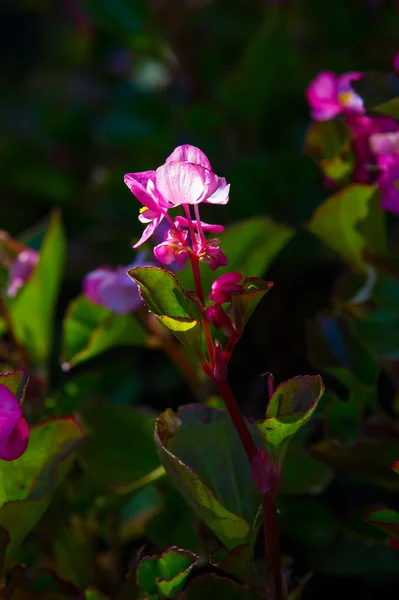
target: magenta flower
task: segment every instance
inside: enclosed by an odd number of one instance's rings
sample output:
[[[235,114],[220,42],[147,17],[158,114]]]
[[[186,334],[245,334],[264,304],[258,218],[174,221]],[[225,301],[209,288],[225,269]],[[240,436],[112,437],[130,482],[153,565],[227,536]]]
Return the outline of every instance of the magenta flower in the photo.
[[[219,304],[232,301],[232,293],[242,293],[243,289],[240,283],[243,277],[240,273],[234,272],[228,272],[216,279],[212,285],[212,289],[209,295],[210,299],[217,304]]]
[[[167,230],[165,234],[164,241],[154,248],[154,254],[159,262],[164,265],[171,265],[174,261],[179,266],[183,266],[185,263],[188,256],[188,249],[187,240],[188,232],[181,230],[176,227]]]
[[[136,311],[142,304],[137,285],[127,274],[127,270],[139,266],[153,266],[150,262],[143,262],[143,258],[141,254],[131,265],[124,267],[120,266],[115,268],[106,267],[99,267],[86,275],[83,281],[83,291],[87,298],[92,302],[107,308],[116,314],[126,314]]]
[[[394,57],[392,65],[395,72],[398,73],[399,73],[399,52],[397,52]]]
[[[216,304],[207,307],[205,311],[205,316],[209,323],[217,329],[219,330],[228,338],[235,336],[236,332],[231,320],[225,312],[220,304]]]
[[[381,170],[380,175],[377,181],[381,196],[381,205],[383,209],[394,214],[399,215],[399,154],[394,154],[392,155],[382,155],[377,157],[377,163]]]
[[[17,257],[11,265],[9,275],[8,289],[7,293],[9,297],[14,297],[18,292],[30,278],[39,259],[39,254],[35,251],[31,249],[26,249],[19,253]]]
[[[320,72],[310,84],[306,92],[306,97],[311,110],[311,115],[314,120],[319,121],[323,121],[331,119],[342,112],[352,114],[362,114],[364,110],[363,102],[360,96],[351,87],[350,82],[360,78],[364,75],[359,72],[351,72],[338,76],[331,72]]]
[[[12,461],[17,459],[24,453],[27,448],[29,440],[29,428],[24,418],[21,406],[19,401],[16,397],[4,384],[0,384],[0,459],[7,461]]]
[[[138,247],[150,238],[165,217],[169,221],[171,228],[176,227],[168,212],[171,208],[183,205],[188,227],[196,227],[200,235],[203,235],[202,223],[199,217],[198,204],[202,203],[227,204],[229,197],[229,186],[224,178],[219,177],[213,173],[209,160],[201,150],[191,145],[184,145],[176,148],[161,167],[154,171],[126,174],[124,179],[125,183],[143,206],[140,212],[139,221],[148,224],[141,238],[133,247]],[[195,220],[193,221],[190,214],[190,206],[194,206]],[[208,229],[214,228],[219,226],[207,225]]]

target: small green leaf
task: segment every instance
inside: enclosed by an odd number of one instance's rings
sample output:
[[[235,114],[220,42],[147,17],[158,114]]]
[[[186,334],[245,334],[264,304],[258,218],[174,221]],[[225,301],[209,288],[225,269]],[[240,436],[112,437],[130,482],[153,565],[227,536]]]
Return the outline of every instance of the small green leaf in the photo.
[[[251,528],[259,508],[259,496],[251,477],[247,459],[228,414],[224,411],[213,409],[200,405],[189,405],[182,408],[176,416],[172,411],[168,410],[157,419],[155,438],[162,464],[174,484],[195,512],[219,538],[228,549],[250,540]]]
[[[328,198],[317,208],[308,224],[308,230],[334,251],[357,272],[367,272],[367,264],[363,255],[366,249],[371,251],[369,239],[371,235],[362,233],[359,229],[361,223],[365,228],[368,219],[367,229],[374,228],[379,230],[382,226],[380,220],[375,218],[376,208],[371,209],[376,197],[376,189],[373,185],[353,184],[341,191]],[[383,233],[379,231],[374,233],[373,237],[381,237]]]
[[[84,408],[81,412],[84,423],[88,430],[88,439],[80,452],[87,470],[87,476],[101,486],[123,492],[123,488],[137,482],[146,477],[160,466],[153,439],[154,423],[154,414],[142,408],[104,405],[97,405]]]
[[[7,558],[11,557],[29,532],[34,527],[49,505],[52,494],[57,486],[65,476],[71,464],[71,457],[84,438],[84,434],[81,428],[72,416],[48,421],[30,429],[30,439],[27,451],[15,462],[0,461],[0,525],[9,533],[11,541],[7,550]]]
[[[228,314],[237,330],[241,333],[244,329],[246,324],[259,303],[263,297],[273,286],[273,284],[256,277],[252,277],[244,279],[243,286],[244,290],[242,294],[232,293],[232,301],[228,310]]]
[[[185,581],[200,558],[191,552],[174,547],[167,550],[160,555],[147,557],[143,558],[140,562],[137,571],[137,580],[140,587],[144,593],[153,594],[159,594],[163,597],[172,599],[175,598],[184,585]]]
[[[193,579],[189,584],[179,600],[239,600],[267,600],[267,596],[260,592],[243,585],[240,585],[225,577],[219,577],[213,574],[207,574]]]
[[[64,367],[72,367],[98,355],[113,347],[121,345],[142,346],[146,345],[148,336],[136,317],[132,315],[118,315],[106,308],[92,303],[82,294],[76,298],[70,303],[65,316],[63,326],[63,342],[62,359]]]
[[[38,366],[45,366],[51,350],[54,324],[53,324],[55,308],[59,289],[62,277],[65,258],[66,244],[59,214],[55,211],[51,218],[50,224],[40,250],[40,257],[31,277],[15,297],[8,301],[10,317],[15,335],[22,346],[26,348],[34,363]]]
[[[220,549],[213,553],[210,558],[210,563],[215,567],[239,580],[244,583],[251,584],[256,578],[256,573],[253,561],[253,549],[249,543],[237,546],[230,550]]]
[[[393,510],[389,509],[381,509],[368,514],[366,518],[367,522],[377,527],[383,531],[391,538],[393,538],[399,541],[399,513]]]
[[[311,125],[306,135],[305,142],[305,152],[314,159],[326,176],[336,182],[347,183],[350,175],[354,167],[354,156],[351,145],[351,139],[348,128],[343,121],[335,120],[328,120],[330,121],[315,122]]]
[[[100,592],[99,591],[92,588],[90,588],[85,591],[85,597],[84,595],[85,600],[108,600],[108,597],[104,595]]]
[[[155,315],[160,322],[164,324],[199,361],[203,361],[203,352],[202,329],[196,315],[198,311],[194,301],[186,293],[176,276],[167,270],[156,267],[137,267],[128,271],[129,276],[136,282],[139,287],[141,296],[148,309]]]
[[[324,391],[324,387],[320,376],[298,376],[280,384],[269,401],[266,411],[265,419],[252,421],[260,432],[267,446],[286,448],[293,437],[307,422],[311,417]]]
[[[14,371],[9,373],[0,373],[0,384],[4,385],[22,402],[23,402],[27,387],[29,378],[25,370],[21,369],[21,370]]]

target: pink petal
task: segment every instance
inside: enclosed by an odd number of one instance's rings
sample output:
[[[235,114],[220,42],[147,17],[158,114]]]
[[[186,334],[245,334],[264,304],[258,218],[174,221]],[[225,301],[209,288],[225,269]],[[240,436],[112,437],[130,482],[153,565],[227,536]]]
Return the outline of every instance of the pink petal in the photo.
[[[306,91],[306,97],[311,110],[312,117],[316,120],[319,121],[329,120],[342,111],[342,108],[339,103],[337,97],[337,78],[335,74],[331,72],[320,72],[317,76],[310,84]]]
[[[210,162],[204,153],[197,147],[186,144],[187,145],[178,146],[166,160],[166,164],[172,161],[181,162],[188,162],[196,164],[201,166],[205,168],[210,171],[212,171],[212,168]]]
[[[88,299],[92,302],[96,304],[100,304],[99,293],[99,288],[103,281],[107,279],[113,279],[113,272],[111,268],[107,267],[100,267],[89,273],[84,277],[83,284],[83,292]]]
[[[207,203],[226,205],[229,199],[230,184],[227,185],[225,178],[218,178],[218,185],[214,192],[203,201]]]
[[[29,428],[27,423],[24,418],[21,418],[9,436],[5,440],[0,443],[0,459],[7,461],[12,461],[17,459],[26,451],[29,441]]]
[[[209,224],[201,221],[201,226],[203,230],[204,231],[208,231],[214,233],[220,233],[224,231],[224,226],[215,224]],[[189,224],[187,219],[183,217],[178,215],[177,217],[176,215],[175,222],[176,222],[180,225],[188,228]],[[196,220],[193,220],[192,222],[196,230],[198,230],[198,224]]]
[[[11,266],[7,293],[9,297],[14,297],[19,290],[28,280],[31,276],[36,265],[39,259],[39,253],[31,249],[26,249],[21,252],[14,261]]]
[[[169,162],[157,169],[156,174],[156,186],[162,196],[175,206],[183,204],[196,204],[203,200],[208,188],[209,171],[200,166],[187,162]]]
[[[3,384],[0,384],[0,442],[3,442],[12,432],[22,417],[23,412],[19,401],[15,395]]]
[[[139,241],[135,244],[134,244],[133,248],[137,248],[149,239],[163,219],[165,215],[161,214],[149,224],[144,231]]]
[[[127,314],[136,310],[142,304],[137,285],[128,275],[125,268],[118,268],[114,273],[114,278],[106,280],[102,283],[99,289],[99,304],[108,308],[115,314]]]
[[[390,155],[399,153],[399,131],[394,132],[384,133],[377,133],[370,136],[370,145],[371,149],[374,153],[378,155],[383,154]]]
[[[159,205],[153,197],[147,190],[147,184],[155,178],[155,171],[147,171],[145,172],[125,174],[124,181],[127,186],[141,204],[154,211],[159,214]]]

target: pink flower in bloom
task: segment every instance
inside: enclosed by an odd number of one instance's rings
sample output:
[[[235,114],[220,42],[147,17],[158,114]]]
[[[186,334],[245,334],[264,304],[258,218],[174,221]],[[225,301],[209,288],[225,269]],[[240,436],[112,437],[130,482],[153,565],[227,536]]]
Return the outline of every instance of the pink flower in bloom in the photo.
[[[0,459],[7,461],[17,460],[25,451],[28,445],[29,439],[29,428],[24,418],[20,403],[16,397],[4,384],[0,384]]]
[[[216,279],[212,285],[212,289],[209,296],[212,301],[219,304],[231,301],[231,296],[233,292],[241,293],[243,289],[240,283],[243,277],[240,273],[234,272],[230,272],[223,275]]]
[[[137,310],[142,304],[137,285],[127,274],[127,270],[139,266],[153,266],[148,263],[144,263],[142,257],[138,257],[136,261],[127,267],[121,267],[111,268],[106,266],[98,268],[86,275],[83,281],[83,291],[87,298],[92,302],[107,308],[117,314],[127,314]]]
[[[198,203],[227,204],[229,197],[229,186],[224,178],[219,177],[213,173],[211,165],[205,154],[199,149],[190,145],[184,145],[176,148],[161,167],[154,171],[126,174],[124,179],[127,186],[143,206],[139,218],[141,222],[148,224],[141,238],[134,247],[140,246],[152,235],[165,217],[172,228],[176,227],[168,212],[172,207],[183,206],[186,218],[177,223],[191,229],[190,235],[194,239],[194,228],[202,238],[205,230],[213,231],[220,230],[220,226],[203,225],[199,217]],[[190,206],[194,207],[195,219],[193,220],[190,213]]]
[[[188,231],[183,231],[177,228],[171,228],[166,232],[164,241],[154,248],[154,253],[157,259],[161,264],[168,265],[174,262],[176,262],[178,266],[184,265],[188,256],[186,239],[187,241]]]
[[[39,254],[35,251],[31,249],[26,249],[19,253],[17,257],[12,264],[10,268],[8,288],[7,292],[9,297],[14,297],[20,289],[21,289],[31,276],[36,265],[39,259]]]
[[[395,214],[399,215],[399,130],[394,132],[376,133],[370,136],[370,145],[371,149],[376,156],[376,160],[380,171],[377,181],[380,190],[381,198],[381,204],[384,209]]]
[[[364,108],[362,99],[351,87],[350,82],[361,78],[363,74],[359,72],[351,72],[338,76],[331,72],[320,72],[310,84],[306,92],[306,97],[311,110],[311,115],[314,120],[319,121],[323,121],[331,119],[340,113],[361,114],[364,112]]]

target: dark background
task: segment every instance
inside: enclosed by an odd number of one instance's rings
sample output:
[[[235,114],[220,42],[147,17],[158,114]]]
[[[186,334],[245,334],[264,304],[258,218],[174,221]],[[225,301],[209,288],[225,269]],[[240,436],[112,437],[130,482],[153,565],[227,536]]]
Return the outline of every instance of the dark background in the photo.
[[[227,224],[253,216],[265,215],[297,227],[298,233],[265,275],[276,284],[254,316],[232,359],[231,379],[244,410],[253,414],[263,412],[266,383],[259,376],[266,371],[273,371],[277,381],[313,370],[306,357],[306,320],[330,304],[330,293],[343,268],[302,226],[327,194],[318,168],[302,151],[304,136],[310,121],[304,94],[309,82],[320,71],[389,71],[399,45],[398,6],[394,0],[302,0],[265,2],[246,0],[88,0],[84,1],[10,0],[0,8],[0,148],[0,227],[16,236],[25,233],[34,247],[40,238],[40,223],[55,206],[61,208],[68,239],[68,264],[59,309],[59,322],[69,300],[80,292],[83,275],[100,264],[128,264],[134,257],[131,247],[143,228],[137,219],[139,205],[122,181],[124,173],[152,169],[162,164],[177,144],[189,143],[199,146],[210,158],[214,171],[231,183],[230,203],[225,207],[206,207],[202,215],[205,221]],[[141,402],[159,409],[189,402],[189,391],[167,359],[150,351],[114,351],[92,363],[99,374],[104,363],[114,365],[115,381],[102,383],[110,401],[118,403]],[[325,598],[335,597],[334,584],[343,596],[344,580],[323,580]],[[318,597],[318,575],[309,586],[309,597]],[[366,584],[357,594],[364,599],[374,597]],[[327,499],[339,513],[339,493]],[[55,365],[55,377],[64,377]],[[363,490],[351,491],[356,498]]]

